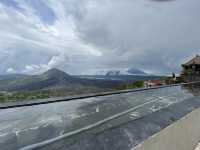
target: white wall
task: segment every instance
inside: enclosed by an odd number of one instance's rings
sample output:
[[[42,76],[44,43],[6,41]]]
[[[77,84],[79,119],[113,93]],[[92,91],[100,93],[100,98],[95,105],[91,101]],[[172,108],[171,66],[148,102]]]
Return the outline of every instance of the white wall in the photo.
[[[136,147],[131,150],[193,150],[196,148],[195,147],[200,140],[200,109],[197,109],[184,117],[175,123],[164,129],[160,132],[153,136],[148,139]]]

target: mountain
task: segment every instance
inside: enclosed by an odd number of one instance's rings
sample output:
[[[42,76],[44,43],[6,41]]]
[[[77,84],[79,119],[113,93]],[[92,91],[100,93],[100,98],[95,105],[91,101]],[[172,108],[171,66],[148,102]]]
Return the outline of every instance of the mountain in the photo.
[[[134,75],[146,75],[148,74],[143,71],[135,68],[131,68],[127,70],[127,73]]]
[[[70,77],[70,75],[66,73],[65,72],[60,70],[56,68],[52,68],[54,69],[51,69],[43,73],[42,76],[51,77],[49,78],[56,77],[54,78],[58,77],[62,77],[60,78],[66,77]]]
[[[120,69],[114,70],[102,71],[100,71],[105,73],[103,74],[96,74],[99,75],[112,76],[127,75],[136,75],[137,76],[142,75],[140,76],[149,75],[143,71],[139,69],[134,68],[130,68],[128,69]]]
[[[142,81],[151,80],[158,80],[162,78],[164,76],[160,76],[148,74],[141,70],[140,69],[132,68],[126,69],[128,68],[121,68],[123,69],[111,70],[101,70],[95,73],[95,75],[79,75],[78,77],[86,79],[90,79],[107,80],[117,81],[126,82],[134,82],[144,80]]]
[[[106,76],[117,76],[121,74],[119,70],[114,70],[112,71],[108,71],[106,74]]]
[[[21,76],[17,78],[8,78],[0,80],[0,91],[31,91],[38,90],[55,89],[59,89],[63,88],[67,90],[74,90],[86,88],[91,89],[99,88],[104,89],[111,89],[121,84],[121,82],[119,81],[98,80],[92,79],[87,79],[81,78],[74,76],[72,76],[62,71],[55,68],[47,71],[42,74],[38,75],[25,76]]]

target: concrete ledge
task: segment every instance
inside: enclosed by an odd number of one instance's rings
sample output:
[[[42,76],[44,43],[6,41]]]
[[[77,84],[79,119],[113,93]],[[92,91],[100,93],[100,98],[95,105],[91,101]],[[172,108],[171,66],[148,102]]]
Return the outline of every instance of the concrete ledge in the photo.
[[[154,135],[145,141],[134,148],[131,150],[194,150],[200,139],[200,108],[196,110],[195,110],[184,117],[173,124],[164,129],[158,133]]]

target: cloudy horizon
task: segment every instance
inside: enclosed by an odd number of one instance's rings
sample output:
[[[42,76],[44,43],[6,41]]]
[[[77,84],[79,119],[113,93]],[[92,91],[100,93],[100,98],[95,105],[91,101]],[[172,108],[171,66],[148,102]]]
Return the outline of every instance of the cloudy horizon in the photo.
[[[200,1],[196,0],[101,0],[4,0],[0,0],[0,59],[1,61],[0,74],[17,73],[36,74],[52,68],[59,68],[70,74],[92,74],[104,70],[115,70],[123,68],[137,68],[153,74],[169,74],[172,72],[180,73],[181,64],[200,52],[200,28],[198,27],[200,23],[199,17]]]

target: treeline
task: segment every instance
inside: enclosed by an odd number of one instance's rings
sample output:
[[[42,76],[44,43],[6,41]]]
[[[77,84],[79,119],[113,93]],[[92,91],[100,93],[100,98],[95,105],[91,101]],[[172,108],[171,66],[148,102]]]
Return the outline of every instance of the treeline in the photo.
[[[48,91],[37,91],[33,92],[17,92],[6,94],[0,94],[0,102],[13,102],[17,101],[28,100],[41,99],[50,98],[50,95]]]
[[[124,83],[119,86],[112,89],[106,89],[90,87],[84,87],[77,89],[64,89],[66,88],[54,89],[43,90],[33,91],[26,91],[14,92],[10,92],[0,93],[0,102],[3,103],[8,102],[12,102],[28,100],[34,100],[51,98],[56,97],[72,96],[73,95],[87,94],[103,92],[118,90],[132,89],[145,87],[144,86],[144,81],[138,81],[134,82],[128,82]]]
[[[106,91],[107,90],[91,87],[84,87],[86,88],[74,89],[64,89],[66,88],[54,89],[43,90],[33,91],[24,91],[16,92],[0,93],[0,103],[11,102],[21,101],[28,100],[33,100],[44,99],[56,97],[60,97],[71,96],[75,95],[88,94],[102,92]]]
[[[117,86],[117,90],[123,90],[130,89],[143,88],[144,86],[144,81],[137,81],[135,82],[128,82],[123,84],[118,87]]]

